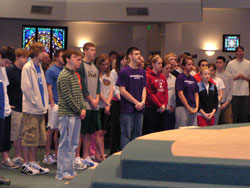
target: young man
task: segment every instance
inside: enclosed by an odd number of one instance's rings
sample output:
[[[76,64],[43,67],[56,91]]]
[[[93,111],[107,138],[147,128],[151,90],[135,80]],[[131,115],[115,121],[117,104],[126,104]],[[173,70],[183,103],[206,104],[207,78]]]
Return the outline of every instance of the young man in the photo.
[[[50,66],[51,62],[51,60],[50,55],[46,52],[43,52],[43,57],[41,62],[42,64],[42,68],[44,72],[44,75]]]
[[[196,81],[194,77],[190,75],[190,73],[193,69],[193,60],[191,57],[187,57],[183,60],[182,64],[183,68],[183,72],[177,77],[176,82],[175,89],[176,87],[176,111],[175,109],[176,121],[175,128],[183,127],[184,126],[197,126],[197,120],[196,115],[198,110],[199,104],[198,86]]]
[[[18,166],[13,164],[9,157],[9,151],[11,148],[10,135],[11,129],[10,120],[11,106],[10,108],[7,92],[7,85],[9,84],[8,79],[6,73],[5,67],[12,64],[15,60],[15,52],[13,48],[4,46],[6,47],[4,47],[0,48],[0,150],[3,154],[3,161],[1,162],[1,166],[5,168],[18,168]],[[0,176],[0,184],[10,185],[10,180],[2,176]]]
[[[22,166],[21,173],[33,175],[38,174],[48,173],[50,169],[43,168],[37,163],[35,159],[37,151],[37,146],[45,146],[46,139],[45,120],[44,114],[46,114],[48,107],[48,95],[46,82],[44,74],[42,69],[41,62],[43,56],[44,48],[43,44],[39,42],[36,42],[31,45],[30,50],[30,54],[31,60],[24,65],[22,72],[21,87],[23,94],[23,105],[22,109],[24,114],[23,117],[23,135],[22,142],[24,157],[24,163]]]
[[[232,105],[233,119],[233,123],[244,123],[248,121],[248,103],[249,91],[250,71],[250,61],[244,58],[244,49],[242,46],[238,46],[236,50],[236,59],[233,60],[229,62],[226,68],[226,72],[227,70],[233,77],[233,90]]]
[[[79,146],[76,153],[76,163],[81,163],[86,164],[89,166],[93,166],[98,164],[94,162],[90,159],[90,151],[91,135],[95,133],[96,130],[100,130],[99,109],[99,104],[100,86],[98,70],[93,62],[95,58],[96,52],[96,48],[94,44],[90,43],[87,43],[83,45],[84,57],[80,67],[77,71],[80,76],[82,88],[82,92],[85,100],[85,105],[87,109],[86,114],[86,118],[82,121],[80,141],[79,142]],[[83,156],[81,160],[80,153],[81,141],[83,144]]]
[[[201,68],[208,67],[208,61],[205,59],[201,59],[198,63],[198,67],[199,71],[200,71]],[[194,77],[196,80],[198,84],[201,80],[202,82],[202,79],[200,73],[200,72],[197,73],[195,74]],[[215,84],[213,80],[210,78],[209,82],[213,83],[214,84]]]
[[[9,81],[8,91],[9,101],[12,109],[11,114],[11,139],[14,143],[15,152],[14,157],[12,160],[15,164],[21,166],[23,163],[23,159],[21,153],[21,144],[23,127],[22,122],[23,115],[22,110],[22,100],[21,79],[21,75],[23,66],[27,63],[27,58],[28,54],[26,50],[24,49],[19,48],[15,50],[16,60],[13,65],[13,66],[6,68],[6,70]]]
[[[141,57],[140,50],[136,47],[132,47],[127,50],[127,55],[129,59],[129,66],[125,67],[119,72],[117,84],[119,86],[121,97],[120,119],[121,135],[121,150],[131,141],[142,134],[143,114],[143,110],[145,105],[146,95],[146,74],[143,69],[139,68],[141,62],[140,55]]]
[[[86,112],[83,98],[77,75],[75,73],[76,69],[80,67],[81,61],[81,54],[74,50],[66,50],[63,54],[63,59],[66,65],[59,75],[57,82],[58,100],[58,104],[59,108],[58,110],[59,122],[60,138],[58,151],[57,170],[56,179],[61,180],[70,180],[78,174],[74,171],[75,151],[78,145],[80,133],[81,121],[85,118]]]
[[[59,50],[55,52],[55,58],[56,60],[55,64],[50,67],[46,72],[45,77],[46,75],[46,80],[49,98],[50,106],[49,104],[48,115],[48,123],[46,135],[46,145],[45,150],[46,148],[46,153],[44,156],[43,162],[47,164],[52,164],[56,163],[57,154],[58,146],[58,123],[59,125],[58,116],[58,105],[57,84],[57,80],[59,75],[62,70],[64,65],[63,56],[63,50]],[[54,132],[54,138],[55,154],[51,154],[51,150],[52,136]]]
[[[219,124],[231,124],[233,123],[232,114],[232,108],[231,104],[233,88],[233,76],[226,71],[225,70],[226,65],[226,61],[225,57],[221,56],[218,56],[216,59],[216,75],[223,80],[225,87],[221,101],[221,106],[219,107],[221,111],[221,113],[219,119]]]

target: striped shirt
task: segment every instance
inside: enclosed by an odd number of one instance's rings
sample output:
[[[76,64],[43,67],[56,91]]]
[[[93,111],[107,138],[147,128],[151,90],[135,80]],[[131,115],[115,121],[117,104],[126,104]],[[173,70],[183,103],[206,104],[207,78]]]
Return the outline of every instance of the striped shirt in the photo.
[[[84,104],[83,96],[80,87],[79,83],[78,78],[74,71],[69,69],[66,67],[64,67],[59,76],[57,82],[58,102],[59,109],[58,110],[58,116],[69,116],[80,115],[81,111],[86,108]]]

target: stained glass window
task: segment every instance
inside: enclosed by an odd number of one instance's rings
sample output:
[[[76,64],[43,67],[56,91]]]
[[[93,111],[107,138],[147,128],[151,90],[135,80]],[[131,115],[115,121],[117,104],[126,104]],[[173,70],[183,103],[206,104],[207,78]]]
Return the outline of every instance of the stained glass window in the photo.
[[[45,47],[46,52],[50,54],[51,50],[51,28],[43,28],[39,27],[38,30],[38,37],[37,41],[43,43],[43,44]]]
[[[34,27],[23,27],[23,31],[22,33],[23,35],[22,40],[23,38],[22,46],[23,48],[28,49],[30,48],[30,45],[36,41],[36,28]]]
[[[56,50],[62,49],[66,49],[67,47],[67,27],[55,27],[33,26],[29,26],[25,25],[27,26],[23,26],[22,48],[29,49],[30,45],[35,42],[37,41],[43,43],[45,47],[45,49],[49,54],[53,56]]]
[[[235,52],[237,47],[240,45],[240,35],[230,35],[227,34],[223,35],[223,52]]]
[[[53,28],[52,31],[52,55],[54,56],[55,51],[61,49],[65,49],[65,42],[66,44],[65,37],[65,33],[66,35],[65,29]]]

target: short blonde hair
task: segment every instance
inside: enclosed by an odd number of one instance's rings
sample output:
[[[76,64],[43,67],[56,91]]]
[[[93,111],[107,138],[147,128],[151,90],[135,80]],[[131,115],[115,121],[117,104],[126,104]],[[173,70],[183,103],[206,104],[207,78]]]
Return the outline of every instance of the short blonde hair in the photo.
[[[164,57],[164,61],[166,62],[169,58],[170,57],[176,57],[176,54],[174,52],[171,52],[167,53]]]

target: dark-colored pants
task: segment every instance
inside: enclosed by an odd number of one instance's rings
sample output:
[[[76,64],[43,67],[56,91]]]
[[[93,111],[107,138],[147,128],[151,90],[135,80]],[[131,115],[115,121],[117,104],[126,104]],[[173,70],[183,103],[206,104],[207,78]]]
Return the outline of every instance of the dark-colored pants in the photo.
[[[233,123],[246,123],[248,120],[248,96],[233,96],[232,101],[232,107],[233,119]]]
[[[175,129],[175,121],[176,123],[175,116],[175,110],[174,112],[170,112],[166,111],[165,114],[165,130],[168,130]]]
[[[7,116],[9,117],[5,117],[5,119],[0,119],[0,152],[5,152],[10,150],[11,148],[10,134],[11,132],[11,116]]]
[[[143,131],[143,135],[165,130],[165,113],[163,112],[164,113],[157,112],[157,110],[156,108],[146,107],[145,109],[144,116]]]
[[[110,149],[110,155],[116,152],[120,151],[120,136],[121,132],[120,127],[120,119],[119,121],[120,115],[120,101],[114,101],[114,99],[111,103],[111,132]]]

